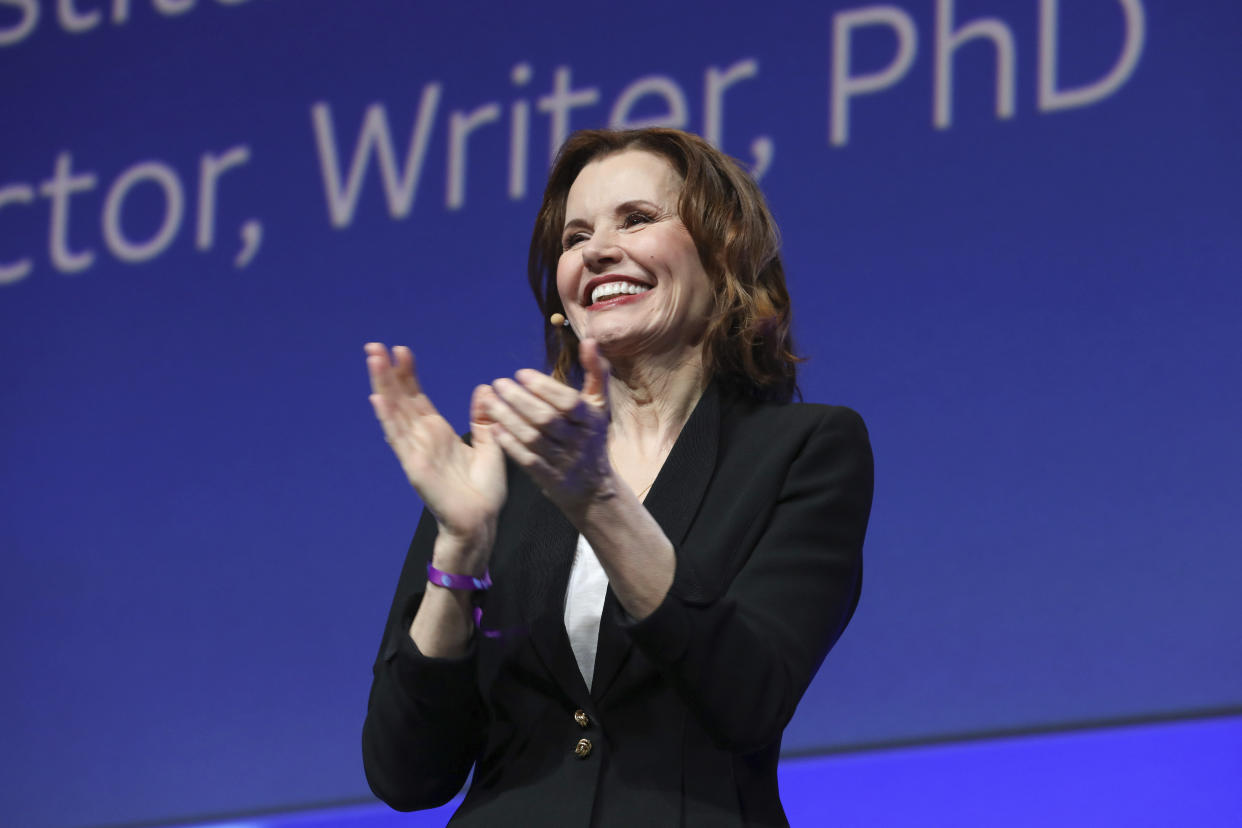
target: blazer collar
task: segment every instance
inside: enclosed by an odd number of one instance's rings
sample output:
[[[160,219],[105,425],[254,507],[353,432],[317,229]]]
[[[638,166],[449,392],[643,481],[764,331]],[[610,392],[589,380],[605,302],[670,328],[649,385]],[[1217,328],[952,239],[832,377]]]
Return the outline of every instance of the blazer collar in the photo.
[[[682,430],[644,502],[676,549],[680,547],[687,533],[714,472],[717,458],[722,404],[721,390],[715,381],[709,384]]]

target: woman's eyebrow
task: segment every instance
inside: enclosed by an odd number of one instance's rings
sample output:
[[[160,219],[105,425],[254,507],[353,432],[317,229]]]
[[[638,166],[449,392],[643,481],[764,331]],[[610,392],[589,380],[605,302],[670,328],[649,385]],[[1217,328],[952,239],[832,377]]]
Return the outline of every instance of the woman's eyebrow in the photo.
[[[659,212],[662,208],[657,204],[645,199],[633,199],[622,203],[616,207],[614,212],[618,214],[623,213],[630,212],[636,209],[643,208],[652,209]]]
[[[658,212],[664,209],[657,204],[645,199],[631,199],[616,205],[613,211],[614,216],[630,212],[636,209],[650,209]],[[590,227],[589,222],[585,219],[576,217],[566,221],[562,230],[579,227]]]

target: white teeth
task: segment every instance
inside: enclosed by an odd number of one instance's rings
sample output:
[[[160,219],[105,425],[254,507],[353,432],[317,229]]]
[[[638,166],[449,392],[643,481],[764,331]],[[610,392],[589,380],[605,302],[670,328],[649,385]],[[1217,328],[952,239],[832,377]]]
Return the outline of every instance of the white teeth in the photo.
[[[606,299],[625,294],[637,294],[651,290],[649,286],[636,284],[629,282],[620,281],[602,284],[595,287],[591,294],[591,303],[594,304]]]

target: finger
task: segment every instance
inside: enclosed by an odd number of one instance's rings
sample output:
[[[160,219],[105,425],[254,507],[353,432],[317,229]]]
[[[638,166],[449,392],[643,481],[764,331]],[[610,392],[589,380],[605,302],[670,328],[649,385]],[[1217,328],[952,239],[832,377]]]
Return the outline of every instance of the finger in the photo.
[[[582,393],[586,396],[594,397],[603,403],[607,403],[608,383],[610,365],[608,361],[599,350],[598,342],[593,339],[585,339],[580,342],[579,349],[579,359],[585,373],[584,383]]]
[[[413,354],[407,346],[394,346],[391,353],[383,343],[374,342],[365,344],[364,348],[374,390],[385,393],[390,390],[389,381],[400,392],[413,396],[423,393],[415,372]],[[381,387],[375,388],[378,383]]]
[[[379,382],[378,374],[381,369],[382,363],[378,362],[373,366],[372,359],[381,360],[387,360],[387,349],[382,343],[374,342],[369,342],[364,345],[364,350],[369,379],[373,393],[379,393],[379,389],[377,386]]]
[[[438,415],[438,411],[426,393],[422,388],[417,373],[414,355],[407,346],[396,346],[393,350],[396,366],[394,370],[396,381],[410,403],[411,411],[420,416],[429,416]]]
[[[489,385],[478,385],[473,391],[470,403],[470,426],[473,446],[477,448],[485,448],[498,449],[492,427],[496,422],[488,411],[494,397],[494,393]]]
[[[491,428],[493,436],[504,452],[518,465],[528,472],[535,481],[543,488],[548,488],[558,477],[556,470],[545,460],[526,446],[501,424],[497,424]]]
[[[373,391],[393,400],[392,414],[405,420],[408,424],[420,417],[438,416],[438,411],[421,387],[416,375],[413,355],[409,348],[404,346],[394,346],[390,359],[387,349],[377,343],[377,347],[372,349],[368,346],[368,364],[371,374]]]
[[[388,395],[392,395],[399,392],[392,370],[392,364],[388,350],[382,343],[370,343],[366,348],[366,362],[373,392]]]
[[[515,378],[520,385],[538,397],[554,407],[564,412],[572,411],[579,403],[579,392],[570,386],[534,369],[521,369],[515,373]]]
[[[495,422],[489,410],[496,400],[495,393],[490,385],[483,384],[476,387],[472,392],[469,415],[472,424],[477,423],[484,425],[489,425]]]
[[[567,429],[574,425],[566,419],[567,413],[555,407],[520,384],[508,379],[499,379],[493,383],[493,391],[508,407],[550,439],[559,441]]]
[[[385,403],[383,411],[386,421],[391,425],[398,428],[410,428],[419,416],[428,413],[429,401],[421,406],[414,404],[414,400],[403,393],[393,373],[388,357],[373,354],[367,357],[367,363],[371,378],[373,394],[381,397]]]
[[[423,393],[416,372],[413,352],[407,346],[395,346],[392,350],[395,364],[394,371],[398,384],[405,393],[411,396],[417,396]]]
[[[493,399],[489,401],[488,412],[494,420],[505,428],[508,432],[534,451],[541,453],[546,442],[541,426],[546,427],[551,417],[555,415],[555,410],[531,395],[512,381],[501,379],[492,384]],[[527,412],[533,412],[536,407],[540,407],[550,415],[546,418],[541,418],[540,422],[533,422]]]
[[[374,342],[364,346],[373,395],[380,401],[372,400],[376,415],[384,428],[386,440],[392,445],[402,445],[408,448],[422,445],[418,422],[424,418],[439,416],[435,407],[421,390],[413,373],[413,357],[408,348],[401,346],[394,348],[391,356],[385,344]],[[397,369],[407,376],[404,382],[398,378]]]
[[[404,447],[407,431],[402,425],[392,409],[392,401],[381,394],[373,393],[369,398],[377,419],[381,426],[386,442],[395,448]]]

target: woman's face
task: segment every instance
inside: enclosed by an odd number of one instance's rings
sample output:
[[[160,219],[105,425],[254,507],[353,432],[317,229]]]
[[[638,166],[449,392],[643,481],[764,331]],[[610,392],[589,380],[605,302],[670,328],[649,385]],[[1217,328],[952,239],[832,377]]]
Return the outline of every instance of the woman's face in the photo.
[[[558,291],[572,328],[580,339],[595,338],[610,358],[672,353],[698,345],[713,305],[712,290],[694,243],[677,212],[682,182],[673,167],[662,157],[642,150],[628,150],[593,161],[582,169],[568,192],[557,279]]]

